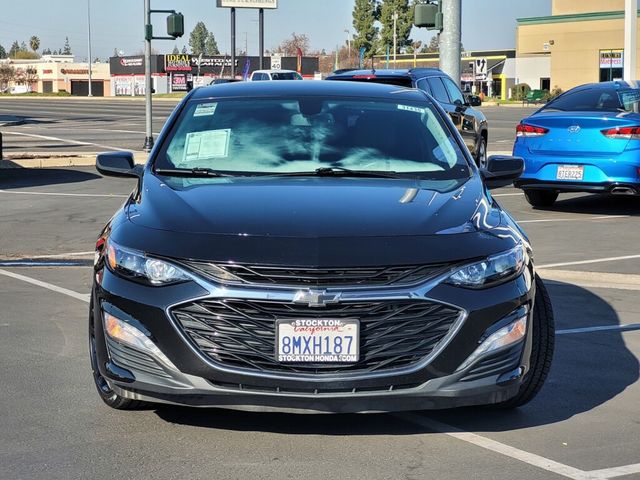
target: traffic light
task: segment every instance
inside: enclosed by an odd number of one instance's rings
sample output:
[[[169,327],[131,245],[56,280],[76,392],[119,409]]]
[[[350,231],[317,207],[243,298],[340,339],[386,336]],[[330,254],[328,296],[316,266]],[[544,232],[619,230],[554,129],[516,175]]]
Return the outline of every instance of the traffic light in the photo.
[[[440,6],[428,3],[416,3],[414,13],[414,25],[417,27],[422,27],[428,30],[442,30],[443,26],[443,15]]]
[[[173,38],[182,37],[184,33],[184,16],[180,13],[171,13],[167,18],[167,34]]]

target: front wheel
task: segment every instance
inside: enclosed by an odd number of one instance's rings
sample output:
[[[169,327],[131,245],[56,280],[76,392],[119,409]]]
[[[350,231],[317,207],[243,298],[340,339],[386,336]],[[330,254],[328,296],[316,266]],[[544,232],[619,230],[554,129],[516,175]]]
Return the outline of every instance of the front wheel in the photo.
[[[538,208],[551,207],[555,202],[558,196],[558,192],[553,191],[549,190],[541,190],[525,189],[524,194],[527,201],[531,206]]]
[[[89,314],[89,349],[93,379],[99,395],[102,401],[111,408],[122,410],[133,410],[142,408],[146,405],[145,402],[125,398],[117,394],[113,391],[104,377],[103,377],[98,368],[98,362],[96,346],[96,333],[94,323],[93,298],[90,303]]]
[[[543,385],[549,373],[554,350],[555,332],[555,325],[552,307],[549,295],[540,277],[536,275],[535,279],[536,285],[536,290],[531,331],[532,341],[532,347],[529,370],[525,376],[518,392],[512,399],[494,405],[499,408],[509,409],[521,406],[532,400],[537,394]]]
[[[484,136],[480,136],[477,147],[476,163],[479,168],[485,168],[487,163],[487,145]]]

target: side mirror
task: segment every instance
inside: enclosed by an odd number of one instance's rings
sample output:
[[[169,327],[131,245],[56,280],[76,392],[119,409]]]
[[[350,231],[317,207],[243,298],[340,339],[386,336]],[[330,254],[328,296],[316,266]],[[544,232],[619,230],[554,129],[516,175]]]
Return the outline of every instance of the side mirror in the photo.
[[[142,174],[142,169],[135,165],[133,154],[132,152],[121,152],[108,152],[98,154],[96,160],[96,168],[98,172],[105,176],[122,177],[129,177],[140,178]]]
[[[482,101],[480,97],[477,95],[469,95],[468,97],[468,101],[469,105],[473,107],[482,105]]]
[[[520,157],[494,155],[488,158],[485,167],[480,169],[481,176],[485,184],[488,189],[493,189],[509,185],[515,180],[520,177],[524,170],[524,160]]]

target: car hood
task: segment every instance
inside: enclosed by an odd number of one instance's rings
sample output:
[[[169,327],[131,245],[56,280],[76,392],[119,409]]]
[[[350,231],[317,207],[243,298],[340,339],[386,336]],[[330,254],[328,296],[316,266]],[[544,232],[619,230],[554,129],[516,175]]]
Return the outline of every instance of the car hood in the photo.
[[[484,196],[481,182],[477,178],[466,181],[425,181],[405,179],[382,179],[283,177],[251,177],[211,179],[197,179],[174,177],[160,177],[147,173],[143,180],[138,201],[130,203],[127,216],[134,223],[144,227],[175,232],[224,235],[309,238],[362,237],[432,235],[464,224],[472,218]]]

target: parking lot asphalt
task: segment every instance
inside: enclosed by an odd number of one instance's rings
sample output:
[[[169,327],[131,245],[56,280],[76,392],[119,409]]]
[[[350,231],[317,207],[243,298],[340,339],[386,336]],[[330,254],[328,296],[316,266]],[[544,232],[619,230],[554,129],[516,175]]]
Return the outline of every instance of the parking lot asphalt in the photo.
[[[91,168],[2,170],[0,177],[0,374],[0,477],[9,479],[138,478],[277,478],[458,479],[462,478],[531,479],[573,478],[577,479],[640,478],[640,388],[639,377],[640,333],[636,299],[640,286],[636,273],[640,265],[638,201],[632,198],[603,198],[581,194],[562,196],[553,210],[531,210],[518,189],[506,188],[494,191],[495,198],[513,214],[530,236],[540,270],[548,285],[557,321],[556,353],[550,377],[536,400],[511,413],[475,408],[448,411],[357,415],[326,415],[244,412],[163,407],[133,412],[116,412],[103,405],[94,390],[88,361],[86,332],[91,270],[88,266],[25,267],[11,263],[21,258],[90,259],[97,232],[133,188],[131,179],[104,179]]]
[[[0,98],[0,115],[22,116],[23,124],[3,128],[5,156],[28,153],[53,153],[78,154],[120,149],[138,151],[142,149],[145,129],[144,102],[139,99],[121,98],[117,99],[49,98]],[[488,106],[480,108],[489,121],[489,152],[511,151],[515,133],[515,126],[518,121],[534,112],[538,107],[525,107]],[[177,103],[177,99],[153,101],[153,131],[155,136]]]

